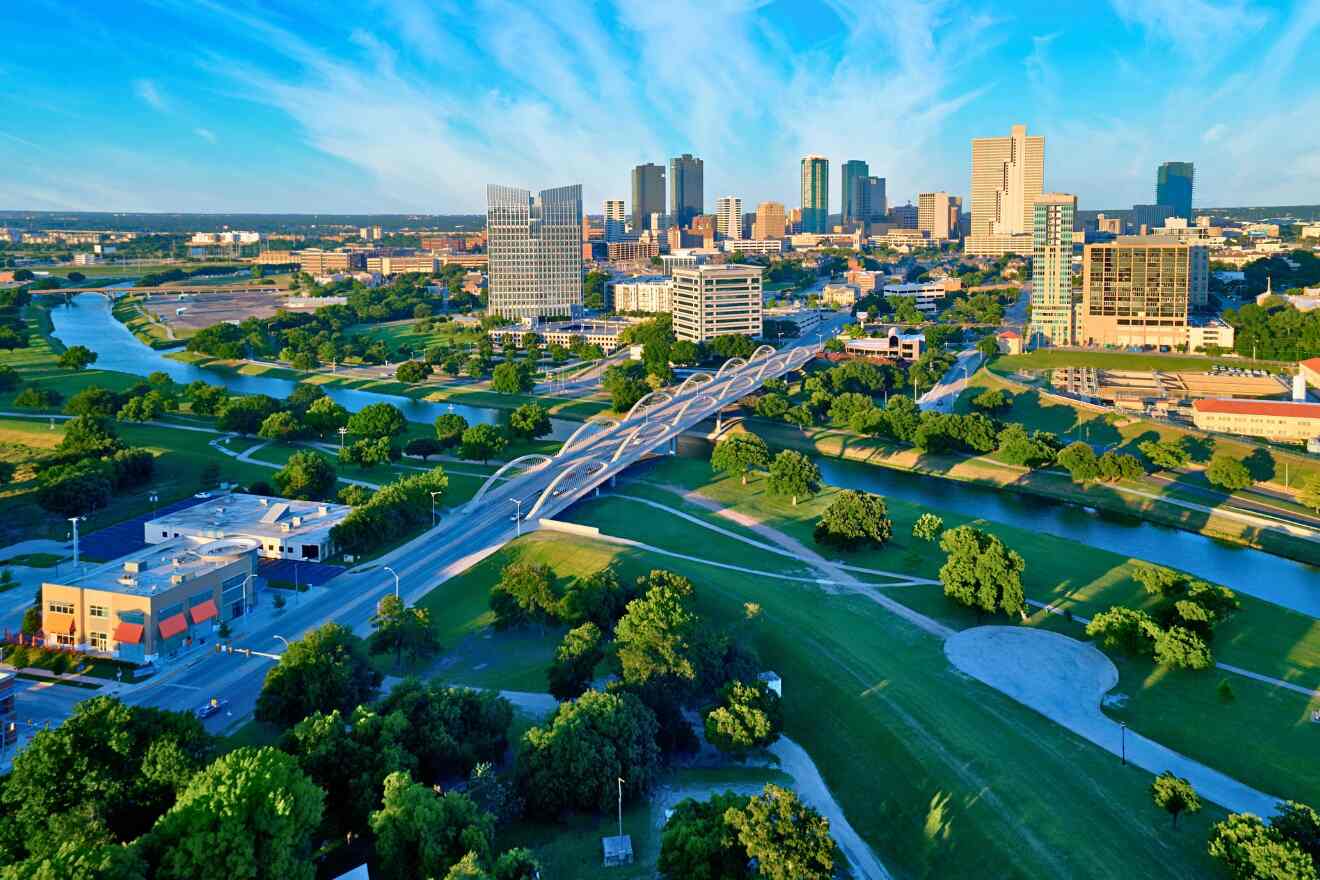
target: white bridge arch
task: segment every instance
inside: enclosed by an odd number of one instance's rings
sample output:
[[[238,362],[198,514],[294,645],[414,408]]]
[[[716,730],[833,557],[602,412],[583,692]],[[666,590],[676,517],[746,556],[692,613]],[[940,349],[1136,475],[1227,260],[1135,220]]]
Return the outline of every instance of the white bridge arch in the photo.
[[[593,417],[582,424],[565,440],[554,457],[559,458],[577,446],[580,438],[585,442],[589,435],[605,433],[619,426],[620,422],[614,419],[606,417]]]
[[[664,390],[656,390],[645,395],[636,402],[625,417],[623,422],[629,421],[639,412],[643,412],[652,408],[670,403],[674,400],[674,395]]]
[[[481,487],[465,507],[466,510],[474,510],[490,489],[508,472],[515,469],[521,471],[519,477],[540,470],[551,463],[553,459],[547,455],[535,453],[521,456],[506,463],[484,481]]]
[[[563,469],[542,492],[533,506],[524,518],[529,521],[534,520],[549,499],[556,498],[561,485],[573,478],[588,479],[608,468],[608,463],[598,458],[591,458],[584,461],[572,463]],[[578,486],[569,486],[567,491],[572,492]]]

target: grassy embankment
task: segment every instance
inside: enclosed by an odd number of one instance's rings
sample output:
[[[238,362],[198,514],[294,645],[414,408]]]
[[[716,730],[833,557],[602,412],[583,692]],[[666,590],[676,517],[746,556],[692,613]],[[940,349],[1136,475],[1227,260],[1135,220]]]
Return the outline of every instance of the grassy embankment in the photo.
[[[192,332],[181,326],[178,331],[173,331],[151,314],[143,297],[137,295],[123,296],[116,301],[112,309],[113,316],[127,327],[139,340],[153,348],[160,349],[178,346]]]

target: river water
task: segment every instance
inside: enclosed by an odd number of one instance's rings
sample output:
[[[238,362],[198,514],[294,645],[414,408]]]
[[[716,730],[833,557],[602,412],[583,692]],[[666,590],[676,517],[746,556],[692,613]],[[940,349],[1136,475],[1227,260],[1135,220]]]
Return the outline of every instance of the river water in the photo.
[[[864,490],[943,510],[1066,538],[1127,556],[1188,571],[1193,575],[1320,618],[1320,569],[1259,551],[1136,519],[1092,512],[1077,506],[1021,494],[850,462],[822,458],[819,462],[824,480],[831,485]],[[293,380],[222,373],[175,361],[143,344],[111,314],[109,302],[102,295],[89,293],[76,296],[72,304],[51,309],[55,336],[67,345],[82,344],[99,354],[95,367],[144,376],[159,369],[181,384],[201,379],[243,393],[263,393],[283,400],[294,390]],[[498,423],[503,413],[494,409],[422,402],[396,395],[332,387],[326,393],[352,412],[374,402],[389,402],[399,407],[411,421],[430,422],[442,413],[455,412],[474,422]],[[707,443],[685,439],[680,448],[683,454],[708,455]],[[555,438],[565,438],[579,423],[552,419]]]
[[[101,294],[85,293],[74,297],[71,305],[58,305],[50,310],[55,336],[67,346],[82,345],[98,353],[96,368],[145,376],[154,371],[164,372],[177,382],[185,384],[197,380],[223,385],[236,392],[247,394],[265,394],[277,399],[286,399],[298,384],[289,379],[242,375],[202,368],[166,357],[164,353],[145,345],[112,315],[109,300]],[[372,403],[387,402],[396,405],[411,422],[431,423],[441,414],[453,412],[473,423],[499,423],[503,414],[501,410],[457,404],[430,403],[402,396],[330,386],[325,388],[327,395],[353,413]],[[580,423],[552,418],[552,438],[566,438]]]

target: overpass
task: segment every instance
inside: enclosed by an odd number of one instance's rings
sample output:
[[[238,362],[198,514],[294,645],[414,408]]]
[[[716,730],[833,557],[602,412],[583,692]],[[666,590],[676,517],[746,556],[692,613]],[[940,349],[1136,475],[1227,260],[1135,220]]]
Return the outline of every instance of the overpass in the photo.
[[[204,294],[267,293],[284,295],[290,292],[273,285],[249,284],[216,285],[125,287],[67,287],[54,289],[31,291],[35,295],[57,295],[91,293],[99,293],[116,298],[123,295],[138,294],[156,295],[161,294],[192,295]]]

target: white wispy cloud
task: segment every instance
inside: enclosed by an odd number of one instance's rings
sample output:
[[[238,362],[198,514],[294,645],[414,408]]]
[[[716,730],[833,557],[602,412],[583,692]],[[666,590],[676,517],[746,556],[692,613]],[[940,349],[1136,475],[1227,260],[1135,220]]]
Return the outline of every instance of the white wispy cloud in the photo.
[[[133,82],[134,93],[144,102],[157,111],[163,111],[168,108],[168,104],[163,94],[154,82],[149,79],[138,79]]]
[[[198,127],[194,129],[194,133],[199,137],[208,142],[213,144],[217,142],[217,138],[214,132],[204,127]]]
[[[1149,41],[1174,48],[1182,57],[1180,61],[1208,67],[1241,42],[1248,39],[1265,25],[1270,18],[1265,9],[1245,0],[1111,0],[1114,10],[1125,22],[1143,29]]]

